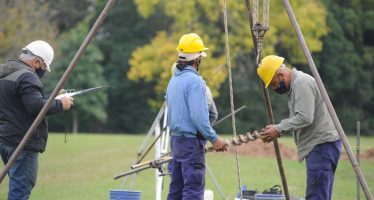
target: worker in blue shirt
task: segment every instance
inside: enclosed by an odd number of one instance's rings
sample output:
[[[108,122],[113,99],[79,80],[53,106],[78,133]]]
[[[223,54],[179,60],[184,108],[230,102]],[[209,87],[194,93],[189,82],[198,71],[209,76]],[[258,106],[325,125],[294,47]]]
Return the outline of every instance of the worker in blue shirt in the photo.
[[[208,49],[204,45],[200,37],[194,33],[182,35],[177,48],[178,56],[177,67],[168,85],[166,97],[168,112],[168,122],[171,132],[171,149],[173,157],[173,164],[171,180],[169,189],[168,200],[202,200],[204,195],[205,181],[205,146],[208,140],[212,143],[213,147],[216,151],[226,151],[226,141],[218,137],[215,131],[210,124],[207,98],[206,93],[206,86],[198,71],[201,60],[201,57],[207,57],[204,51]]]

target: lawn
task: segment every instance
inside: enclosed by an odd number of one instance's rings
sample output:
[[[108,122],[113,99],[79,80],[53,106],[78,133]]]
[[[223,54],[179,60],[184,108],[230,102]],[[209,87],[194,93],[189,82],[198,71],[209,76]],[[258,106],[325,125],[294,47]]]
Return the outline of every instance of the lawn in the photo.
[[[37,184],[32,193],[31,200],[94,200],[109,199],[109,191],[113,189],[130,189],[141,191],[142,199],[154,199],[155,190],[154,171],[149,170],[139,173],[133,181],[128,180],[124,186],[123,179],[117,180],[112,179],[114,175],[127,171],[134,160],[137,152],[144,139],[144,135],[85,134],[70,135],[66,144],[64,142],[64,134],[50,134],[47,151],[40,155],[39,172]],[[281,183],[275,158],[255,158],[247,156],[240,156],[240,174],[242,185],[261,191],[277,184],[281,185]],[[228,199],[233,199],[238,190],[235,155],[213,153],[207,156],[207,163]],[[341,159],[336,174],[333,199],[351,200],[356,198],[356,182],[355,175],[349,161]],[[300,164],[296,161],[283,159],[283,163],[291,196],[303,197],[305,188],[305,163]],[[362,160],[361,166],[369,187],[373,194],[374,182],[374,160]],[[374,147],[374,137],[363,137],[361,143],[361,152]],[[6,178],[0,186],[0,199],[6,199],[8,179]],[[215,199],[221,199],[211,180],[207,174],[206,188],[214,191]],[[292,138],[280,138],[280,142],[294,148]],[[164,185],[164,199],[167,192],[170,179],[166,177]],[[351,144],[355,144],[354,138],[349,138]],[[145,159],[152,159],[153,152]]]

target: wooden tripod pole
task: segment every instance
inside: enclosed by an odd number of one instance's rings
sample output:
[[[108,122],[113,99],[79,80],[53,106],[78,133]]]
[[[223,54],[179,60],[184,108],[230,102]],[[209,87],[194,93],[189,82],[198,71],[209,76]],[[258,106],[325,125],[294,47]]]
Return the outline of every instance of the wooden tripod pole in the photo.
[[[279,146],[278,141],[276,138],[273,142],[273,144],[277,161],[279,173],[280,173],[281,180],[283,189],[286,199],[286,200],[290,200],[290,195],[288,189],[287,181],[286,176],[284,170],[282,159]],[[252,28],[254,27],[252,16],[252,13],[249,0],[245,0],[248,13],[248,18],[250,25],[252,37],[254,45],[255,51],[257,55],[256,62],[257,60],[257,67],[260,63],[261,55],[261,52],[256,45],[258,42],[256,38],[256,34],[254,32]],[[261,80],[261,85],[262,87],[264,100],[268,118],[268,123],[270,124],[274,124],[274,118],[272,110],[271,105],[270,99],[268,91],[265,87],[264,83]]]
[[[305,56],[308,62],[311,71],[316,81],[317,85],[326,105],[332,119],[337,130],[344,147],[351,162],[353,168],[359,180],[366,197],[369,200],[373,200],[373,197],[369,189],[360,167],[349,145],[348,141],[346,137],[343,129],[329,97],[322,81],[319,74],[306,43],[296,19],[291,6],[288,0],[283,0],[284,5],[293,28],[296,34]]]
[[[83,53],[97,31],[97,30],[107,16],[109,10],[111,9],[115,2],[115,0],[108,0],[107,4],[103,10],[83,42],[75,56],[61,78],[52,93],[43,107],[30,127],[18,146],[3,169],[1,170],[0,175],[0,183],[2,182],[5,176],[10,169],[25,146],[35,132],[36,129],[45,115],[58,93],[63,87],[64,84],[72,72],[78,60]]]

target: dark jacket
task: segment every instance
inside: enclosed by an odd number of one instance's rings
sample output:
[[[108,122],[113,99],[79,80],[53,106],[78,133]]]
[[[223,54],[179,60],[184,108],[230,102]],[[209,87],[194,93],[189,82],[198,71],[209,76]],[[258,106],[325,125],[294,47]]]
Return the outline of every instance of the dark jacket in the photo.
[[[17,147],[47,100],[45,97],[42,82],[29,65],[19,60],[10,60],[5,63],[0,65],[0,143],[14,147]],[[46,119],[44,118],[25,147],[25,150],[40,152],[45,151],[48,134],[48,125]],[[47,113],[47,115],[58,113],[63,111],[61,100],[55,100],[51,105]]]

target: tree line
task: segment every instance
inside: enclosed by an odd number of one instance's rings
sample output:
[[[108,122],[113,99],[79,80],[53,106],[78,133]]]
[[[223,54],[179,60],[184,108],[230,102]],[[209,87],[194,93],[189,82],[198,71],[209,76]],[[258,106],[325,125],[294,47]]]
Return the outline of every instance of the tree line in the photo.
[[[75,98],[75,105],[72,111],[49,119],[51,131],[123,133],[144,133],[150,126],[164,100],[166,87],[171,75],[170,67],[176,60],[176,46],[179,38],[183,33],[197,32],[210,49],[200,68],[201,74],[211,88],[221,117],[230,112],[229,93],[225,52],[223,17],[222,9],[223,1],[200,0],[179,1],[142,0],[117,1],[96,36],[78,62],[76,68],[64,87],[78,90],[101,85],[106,87],[102,91]],[[354,133],[356,120],[360,120],[363,134],[371,134],[374,127],[374,89],[374,37],[374,3],[369,0],[327,0],[292,1],[295,13],[325,86],[344,128],[347,133]],[[23,0],[0,1],[0,62],[10,58],[17,58],[22,47],[29,42],[36,39],[45,39],[55,47],[55,58],[52,68],[52,73],[48,73],[43,80],[47,92],[51,92],[74,56],[105,4],[106,0],[83,0],[79,1],[63,0],[29,0],[26,7]],[[237,128],[240,133],[262,128],[267,122],[260,81],[257,76],[253,47],[245,5],[245,1],[228,1],[228,18],[231,59],[233,68],[234,99],[236,108],[245,105],[246,109],[237,114]],[[286,64],[311,74],[308,67],[281,1],[270,1],[270,29],[265,35],[263,55],[276,54],[286,58]],[[288,115],[287,97],[270,93],[276,122]],[[231,120],[228,120],[216,127],[219,133],[232,133]]]

